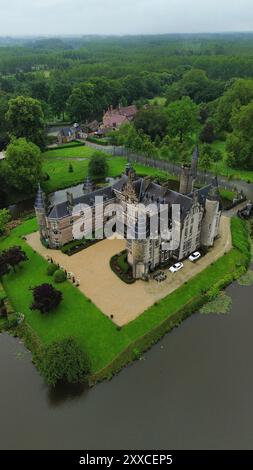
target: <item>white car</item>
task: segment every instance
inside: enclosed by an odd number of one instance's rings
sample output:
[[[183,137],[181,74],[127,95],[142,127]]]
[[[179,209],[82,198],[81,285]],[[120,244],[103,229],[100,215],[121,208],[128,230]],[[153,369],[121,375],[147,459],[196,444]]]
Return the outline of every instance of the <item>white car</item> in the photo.
[[[189,260],[192,262],[194,262],[198,260],[201,256],[202,255],[198,252],[196,252],[192,253],[189,257]]]
[[[172,274],[173,273],[177,272],[183,268],[183,263],[179,262],[175,264],[169,268],[169,270]]]

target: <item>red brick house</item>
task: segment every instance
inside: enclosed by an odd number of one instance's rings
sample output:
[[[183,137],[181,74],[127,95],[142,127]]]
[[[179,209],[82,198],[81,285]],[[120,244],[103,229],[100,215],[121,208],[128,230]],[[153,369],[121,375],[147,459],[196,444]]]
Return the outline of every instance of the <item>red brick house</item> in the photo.
[[[103,124],[105,128],[118,129],[123,123],[127,122],[131,122],[138,111],[136,106],[134,105],[130,105],[132,106],[123,107],[119,106],[118,108],[114,109],[113,110],[112,106],[107,110],[103,117]]]

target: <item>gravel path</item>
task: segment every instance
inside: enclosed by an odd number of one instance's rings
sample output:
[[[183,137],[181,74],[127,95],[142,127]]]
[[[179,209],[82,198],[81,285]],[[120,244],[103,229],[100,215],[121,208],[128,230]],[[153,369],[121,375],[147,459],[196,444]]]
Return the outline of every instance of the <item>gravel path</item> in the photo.
[[[125,241],[117,239],[111,240],[104,240],[70,257],[57,250],[48,250],[42,246],[38,232],[28,235],[27,240],[30,246],[42,256],[50,255],[55,262],[65,267],[67,271],[74,273],[76,277],[81,280],[79,289],[107,316],[114,315],[113,321],[118,325],[122,326],[135,319],[145,310],[151,306],[156,302],[169,294],[193,277],[219,258],[232,247],[230,227],[230,220],[227,216],[222,216],[220,229],[221,237],[216,240],[214,248],[194,265],[188,260],[184,262],[184,268],[179,272],[175,274],[170,273],[166,269],[167,280],[161,283],[157,283],[154,279],[149,282],[138,281],[132,285],[128,285],[123,282],[111,271],[109,263],[112,256],[125,248]]]

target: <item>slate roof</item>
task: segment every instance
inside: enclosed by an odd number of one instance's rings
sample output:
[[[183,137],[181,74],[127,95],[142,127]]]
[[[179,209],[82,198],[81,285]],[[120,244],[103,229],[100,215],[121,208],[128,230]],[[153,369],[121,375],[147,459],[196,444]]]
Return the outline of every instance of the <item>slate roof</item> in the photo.
[[[73,135],[74,135],[75,131],[73,128],[69,127],[64,127],[66,128],[62,128],[59,133],[64,137],[69,137]]]
[[[181,207],[181,214],[184,219],[190,210],[193,204],[194,193],[197,194],[199,203],[204,206],[206,199],[209,194],[214,194],[213,190],[217,187],[215,182],[195,191],[188,195],[184,195],[153,182],[151,182],[143,178],[138,178],[132,181],[132,182],[136,195],[140,202],[147,205],[153,203],[173,205],[178,203]],[[122,177],[115,183],[111,186],[99,189],[88,194],[84,194],[80,197],[74,198],[74,205],[82,204],[93,205],[95,201],[95,196],[103,196],[105,201],[112,200],[116,198],[115,191],[122,192],[128,180],[127,175],[122,175]],[[50,219],[54,219],[63,218],[71,215],[71,211],[66,195],[66,201],[55,205],[50,211],[48,217]],[[36,201],[41,201],[41,197],[40,189]],[[219,196],[217,196],[217,200],[219,200]]]

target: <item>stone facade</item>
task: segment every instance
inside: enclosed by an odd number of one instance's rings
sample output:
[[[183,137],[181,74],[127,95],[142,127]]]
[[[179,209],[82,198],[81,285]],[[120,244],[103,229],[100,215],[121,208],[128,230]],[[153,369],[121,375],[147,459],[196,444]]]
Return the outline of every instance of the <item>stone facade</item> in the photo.
[[[184,194],[173,191],[152,181],[148,178],[137,178],[130,163],[126,168],[125,174],[111,186],[92,191],[92,185],[87,177],[80,196],[74,197],[70,191],[66,191],[66,200],[58,204],[52,204],[45,196],[40,187],[37,196],[35,206],[42,241],[50,248],[58,248],[75,239],[73,228],[78,223],[82,224],[82,218],[85,214],[91,228],[91,234],[95,231],[94,220],[94,214],[99,210],[95,203],[95,196],[103,198],[104,209],[101,213],[101,225],[111,219],[115,214],[106,215],[106,208],[110,203],[119,204],[123,211],[123,227],[128,255],[128,262],[132,266],[134,278],[145,278],[159,266],[163,266],[173,260],[182,260],[202,246],[211,247],[219,233],[219,227],[221,212],[221,206],[217,179],[213,179],[213,183],[195,191],[193,186],[196,175],[198,152],[195,150],[186,182],[184,167],[182,172],[180,188],[184,187]],[[170,212],[167,231],[172,238],[172,227],[174,223],[174,236],[178,242],[177,248],[171,250],[164,246],[164,241],[159,230],[155,238],[150,237],[149,229],[144,225],[137,223],[139,203],[146,209],[153,205],[157,206],[166,204]],[[172,221],[171,208],[175,204],[180,206],[180,220],[177,224]],[[141,237],[127,237],[128,230],[137,230]],[[85,204],[89,209],[84,215],[79,210],[80,204]],[[131,206],[131,213],[125,211]],[[149,223],[152,218],[149,213]]]

